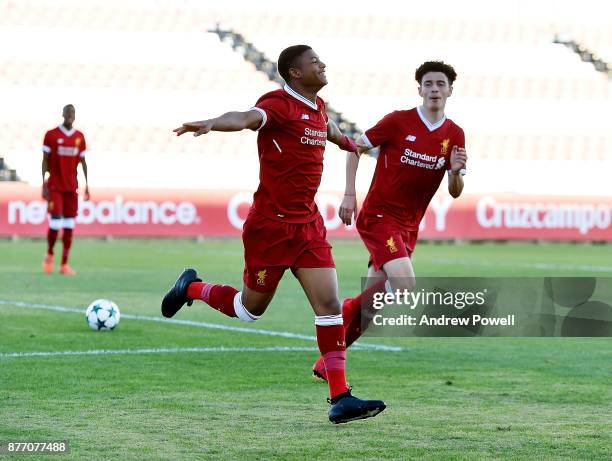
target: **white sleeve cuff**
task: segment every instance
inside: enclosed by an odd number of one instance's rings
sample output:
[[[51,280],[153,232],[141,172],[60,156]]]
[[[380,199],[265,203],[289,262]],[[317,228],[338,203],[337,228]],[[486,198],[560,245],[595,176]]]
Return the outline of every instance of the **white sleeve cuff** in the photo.
[[[83,158],[86,156],[87,150],[82,151],[80,153],[80,157]]]
[[[267,116],[266,112],[262,109],[258,107],[252,107],[252,108],[248,110],[253,110],[259,112],[262,116],[262,122],[259,127],[255,130],[253,131],[258,131],[262,128],[263,128],[267,121]]]
[[[49,146],[43,145],[42,149],[44,153],[49,153],[51,152],[51,148]]]
[[[374,147],[368,138],[365,133],[361,135],[361,138],[365,144],[369,149],[373,149]]]

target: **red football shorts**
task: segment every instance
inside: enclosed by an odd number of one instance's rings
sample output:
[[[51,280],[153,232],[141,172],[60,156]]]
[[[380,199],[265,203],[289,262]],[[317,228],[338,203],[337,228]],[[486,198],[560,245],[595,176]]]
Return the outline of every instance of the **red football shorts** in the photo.
[[[331,246],[326,239],[326,230],[321,216],[312,222],[301,224],[284,223],[270,219],[251,209],[244,224],[242,237],[244,246],[245,265],[243,279],[246,286],[253,290],[264,293],[275,290],[286,269],[291,269],[293,273],[300,268],[331,268],[335,267],[331,251]]]
[[[59,215],[68,218],[73,218],[77,216],[78,208],[78,193],[75,191],[64,191],[49,189],[48,213],[52,215]]]
[[[356,222],[356,226],[361,238],[370,254],[370,258],[368,266],[373,265],[376,271],[380,270],[384,264],[392,260],[404,257],[411,257],[417,241],[418,231],[409,231],[399,224],[390,218],[379,217],[376,215],[360,213]]]

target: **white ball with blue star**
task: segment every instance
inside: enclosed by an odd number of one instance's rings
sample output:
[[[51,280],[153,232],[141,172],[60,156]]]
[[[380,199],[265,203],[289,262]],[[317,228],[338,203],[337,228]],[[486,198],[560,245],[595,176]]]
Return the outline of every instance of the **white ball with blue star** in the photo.
[[[104,299],[99,299],[92,302],[88,307],[86,311],[86,320],[90,328],[96,331],[106,331],[113,330],[118,324],[120,320],[120,311],[117,305],[112,301]]]

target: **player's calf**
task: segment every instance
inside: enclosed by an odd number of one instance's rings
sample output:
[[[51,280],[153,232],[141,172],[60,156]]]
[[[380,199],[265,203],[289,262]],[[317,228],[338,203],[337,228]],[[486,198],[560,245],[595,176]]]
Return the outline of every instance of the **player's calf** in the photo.
[[[327,382],[327,374],[324,360],[322,356],[321,355],[313,365],[312,368],[313,378],[316,380],[323,381]]]

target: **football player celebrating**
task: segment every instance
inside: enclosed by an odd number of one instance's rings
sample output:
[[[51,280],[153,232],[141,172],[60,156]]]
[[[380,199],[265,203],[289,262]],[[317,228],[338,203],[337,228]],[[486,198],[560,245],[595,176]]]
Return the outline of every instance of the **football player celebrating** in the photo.
[[[329,420],[336,424],[374,416],[384,410],[385,404],[378,400],[362,400],[352,396],[345,379],[345,342],[342,316],[337,291],[337,276],[323,221],[314,200],[321,179],[325,146],[328,139],[344,150],[356,152],[357,144],[341,133],[334,121],[328,119],[325,103],[316,93],[327,84],[324,64],[308,45],[296,45],[282,51],[278,60],[278,70],[286,83],[284,88],[264,94],[250,110],[243,112],[229,112],[212,119],[186,123],[174,130],[179,136],[191,131],[196,137],[214,131],[239,131],[245,129],[258,131],[257,143],[260,163],[260,183],[243,229],[244,256],[243,289],[200,280],[194,269],[186,269],[162,300],[162,314],[171,318],[186,302],[189,306],[194,299],[199,299],[226,315],[253,323],[265,312],[285,271],[290,269],[301,285],[315,313],[316,336],[321,356],[326,368],[330,395]]]
[[[452,92],[457,75],[453,67],[440,61],[429,61],[421,65],[415,73],[419,94],[423,99],[421,106],[407,110],[401,110],[390,113],[362,135],[359,154],[378,146],[380,150],[372,182],[361,211],[357,213],[355,178],[359,160],[357,155],[347,154],[345,195],[339,211],[340,218],[347,225],[351,224],[353,214],[356,218],[356,227],[370,255],[366,285],[361,295],[344,300],[342,309],[347,347],[361,336],[370,316],[361,317],[362,309],[371,310],[372,297],[375,292],[412,289],[416,282],[411,259],[417,240],[419,224],[446,171],[448,178],[448,191],[453,198],[459,197],[464,187],[463,177],[467,161],[464,133],[461,128],[445,116],[445,105]],[[324,360],[320,358],[313,366],[313,376],[328,380],[329,376]]]
[[[54,264],[54,246],[60,229],[63,229],[62,236],[63,249],[59,272],[64,275],[76,275],[75,271],[68,265],[68,260],[78,208],[78,197],[77,166],[81,164],[86,182],[84,194],[85,200],[89,200],[89,195],[86,156],[86,143],[83,133],[73,128],[75,117],[75,107],[70,104],[63,108],[63,123],[45,134],[43,145],[42,176],[43,181],[42,194],[43,198],[48,201],[49,226],[47,234],[47,253],[43,263],[43,270],[47,273],[52,273]],[[49,173],[48,180],[45,176]]]

